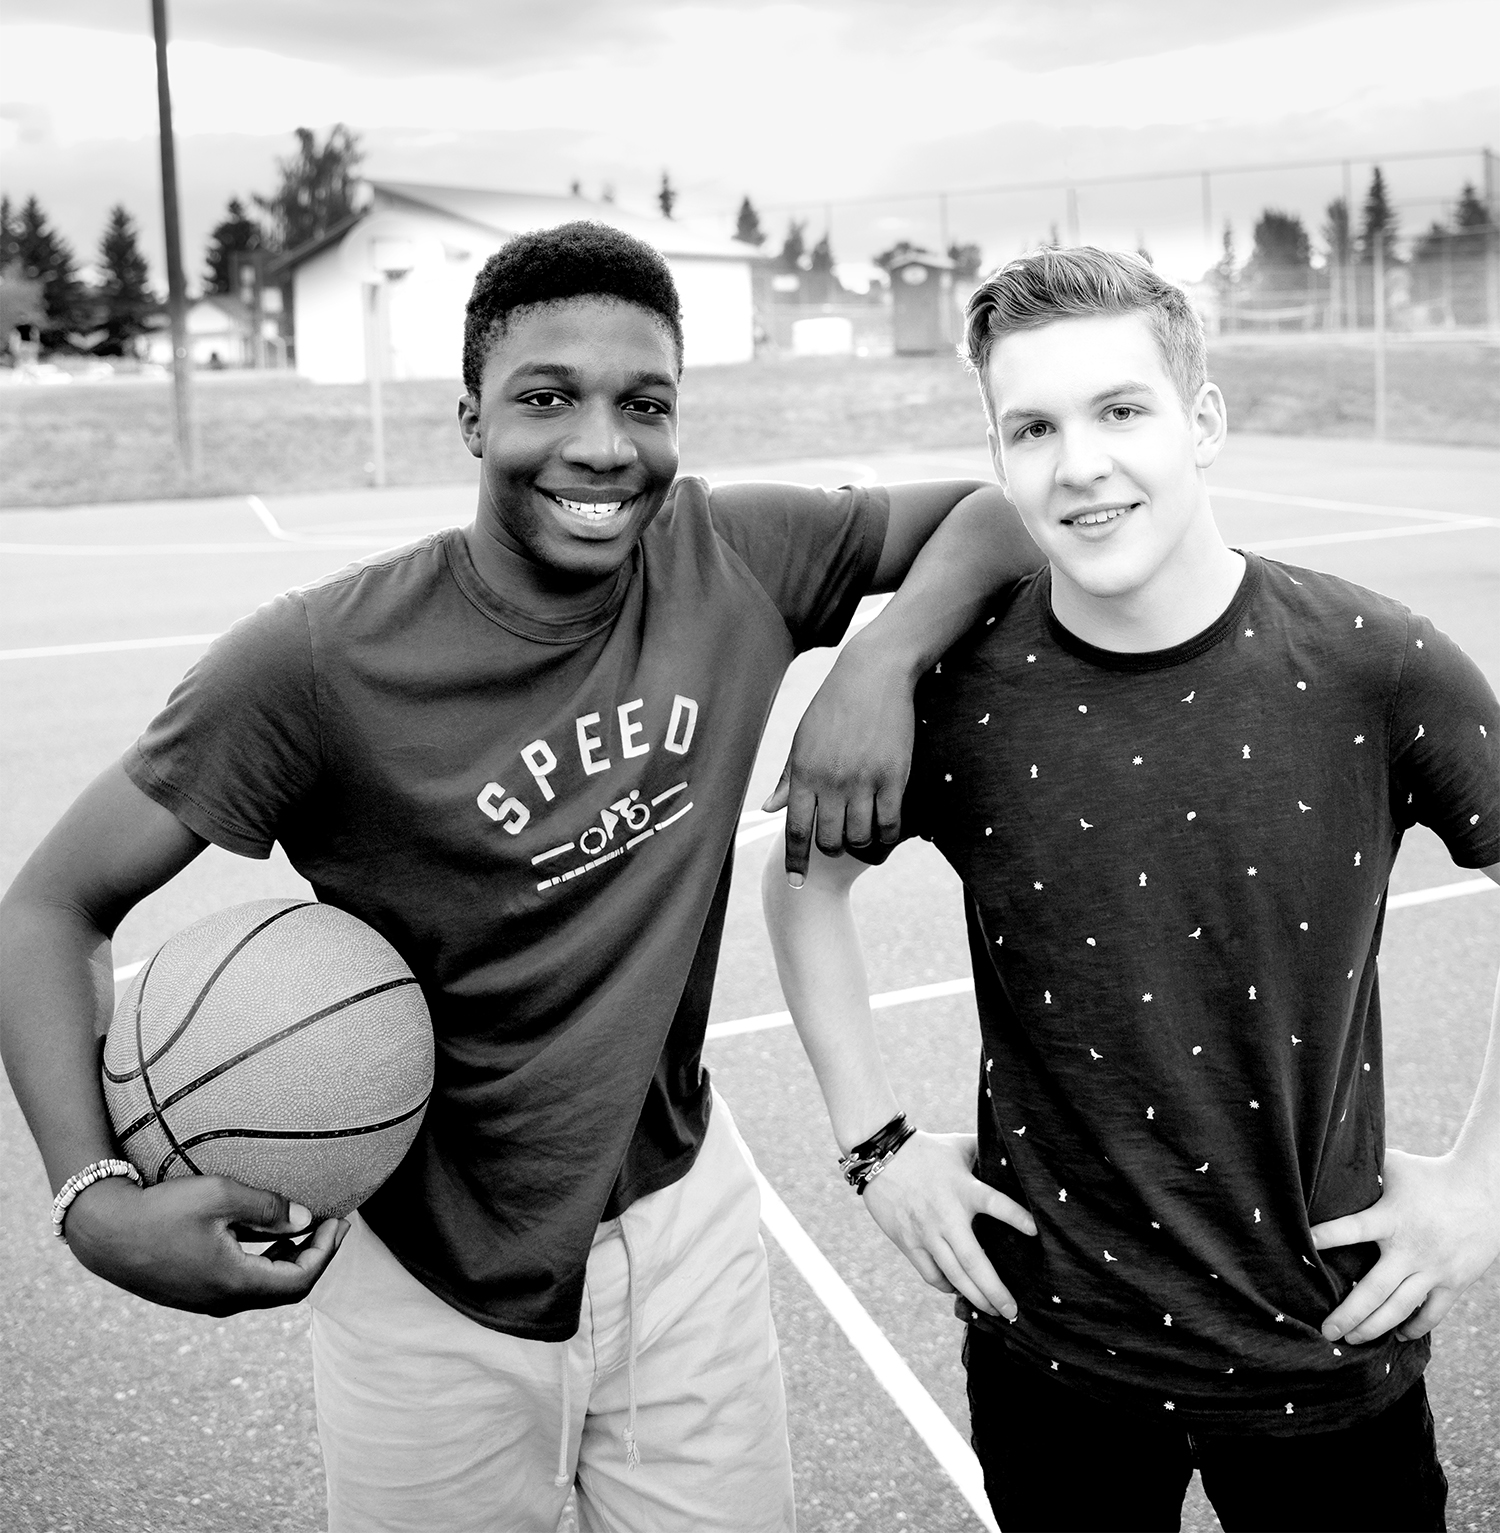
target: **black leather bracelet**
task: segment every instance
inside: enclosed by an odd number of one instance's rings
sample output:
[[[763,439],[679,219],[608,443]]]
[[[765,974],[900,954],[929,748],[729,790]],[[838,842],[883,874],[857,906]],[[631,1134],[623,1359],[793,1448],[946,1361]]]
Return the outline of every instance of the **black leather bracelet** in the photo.
[[[840,1168],[847,1182],[862,1197],[871,1180],[882,1171],[899,1150],[916,1133],[903,1112],[898,1114],[871,1137],[840,1158]]]

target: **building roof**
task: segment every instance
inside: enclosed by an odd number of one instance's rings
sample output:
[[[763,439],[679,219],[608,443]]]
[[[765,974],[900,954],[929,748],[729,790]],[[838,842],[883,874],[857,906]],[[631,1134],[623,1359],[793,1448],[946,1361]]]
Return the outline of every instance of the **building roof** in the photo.
[[[267,274],[280,277],[337,242],[369,212],[383,210],[435,213],[508,237],[581,219],[596,220],[641,238],[667,256],[750,261],[766,258],[756,248],[728,238],[719,238],[673,220],[648,217],[626,211],[615,204],[583,197],[446,186],[415,182],[370,181],[370,204],[328,230],[324,235],[280,256],[270,267]]]

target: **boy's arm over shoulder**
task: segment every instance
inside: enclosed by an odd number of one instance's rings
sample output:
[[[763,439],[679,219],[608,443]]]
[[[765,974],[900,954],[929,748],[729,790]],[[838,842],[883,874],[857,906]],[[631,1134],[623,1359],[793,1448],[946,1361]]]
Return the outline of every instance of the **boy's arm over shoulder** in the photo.
[[[1041,568],[1043,558],[1004,493],[995,485],[977,485],[929,530],[933,507],[929,485],[894,486],[887,552],[877,576],[902,582],[882,612],[848,643],[800,722],[780,784],[766,808],[787,807],[786,872],[790,878],[805,875],[812,839],[828,855],[876,840],[893,844],[899,833],[901,799],[910,765],[913,740],[912,698],[916,682],[980,617],[995,596]]]

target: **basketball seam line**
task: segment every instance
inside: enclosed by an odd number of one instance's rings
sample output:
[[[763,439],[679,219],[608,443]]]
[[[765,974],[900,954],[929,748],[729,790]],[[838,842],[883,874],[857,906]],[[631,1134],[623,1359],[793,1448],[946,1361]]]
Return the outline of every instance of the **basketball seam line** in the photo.
[[[137,1074],[143,1075],[149,1066],[159,1061],[183,1034],[191,1023],[215,983],[235,957],[258,935],[275,922],[295,910],[307,907],[317,902],[305,901],[292,904],[268,917],[239,939],[204,982],[183,1019],[148,1060],[144,1056],[143,1044],[138,1029],[138,1069],[118,1076],[105,1067],[105,1075],[113,1084],[124,1084]],[[149,970],[162,950],[158,949],[142,977],[137,997],[137,1017],[138,1021]]]
[[[210,1140],[237,1137],[263,1140],[274,1139],[290,1140],[335,1139],[360,1136],[378,1132],[400,1125],[425,1110],[430,1098],[430,1093],[422,1101],[398,1116],[382,1122],[341,1129],[325,1130],[265,1130],[241,1127],[212,1130],[188,1137],[184,1142],[185,1147],[195,1148],[200,1144]],[[170,1165],[176,1152],[163,1162],[162,1173]]]
[[[166,1122],[156,1096],[144,1055],[142,1014],[147,980],[162,949],[158,949],[143,975],[136,996],[134,1020],[140,1076],[152,1113],[142,1122],[150,1121],[153,1116],[173,1150],[195,1174],[201,1174],[191,1159],[178,1143],[170,1126]],[[122,1149],[129,1134],[121,1134],[120,1139]],[[155,1180],[160,1180],[159,1172]]]
[[[173,1148],[189,1167],[193,1164],[162,1117],[163,1111],[230,1069],[299,1031],[352,1005],[394,989],[417,984],[415,977],[408,975],[378,985],[352,995],[295,1022],[217,1065],[211,1070],[174,1091],[158,1104],[148,1076],[142,1075],[154,1112],[141,1117],[119,1134],[122,1143],[147,1125],[153,1117],[159,1122]]]

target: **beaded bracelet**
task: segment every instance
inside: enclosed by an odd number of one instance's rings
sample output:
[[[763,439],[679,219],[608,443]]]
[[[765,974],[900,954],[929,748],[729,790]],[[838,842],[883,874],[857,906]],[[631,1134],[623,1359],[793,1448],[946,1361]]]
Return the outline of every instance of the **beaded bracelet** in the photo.
[[[917,1131],[908,1123],[905,1113],[900,1112],[867,1140],[855,1146],[841,1158],[839,1164],[846,1181],[862,1197],[869,1182],[882,1171],[898,1151]]]
[[[132,1164],[125,1160],[112,1158],[96,1161],[68,1179],[60,1189],[52,1205],[52,1231],[57,1238],[64,1239],[64,1221],[68,1210],[79,1194],[97,1181],[115,1177],[127,1177],[138,1186],[143,1186],[141,1174]]]

